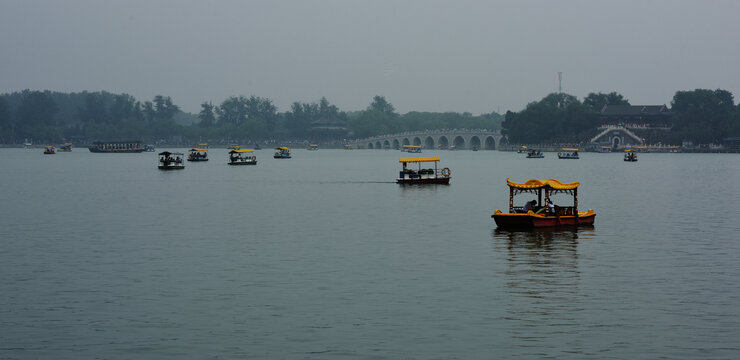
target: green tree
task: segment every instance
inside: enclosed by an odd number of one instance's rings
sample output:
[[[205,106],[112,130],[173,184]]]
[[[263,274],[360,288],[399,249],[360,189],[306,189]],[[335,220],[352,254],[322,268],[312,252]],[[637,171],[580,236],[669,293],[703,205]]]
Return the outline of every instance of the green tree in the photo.
[[[13,128],[12,117],[11,113],[10,108],[7,102],[4,98],[0,97],[0,143],[10,143],[13,136]]]
[[[524,110],[518,113],[508,111],[502,124],[504,129],[503,134],[507,136],[510,141],[516,143],[570,142],[578,142],[583,139],[583,134],[594,128],[597,124],[593,121],[592,112],[586,107],[574,96],[563,93],[551,93],[538,102],[529,103]]]
[[[720,143],[736,126],[737,111],[732,92],[720,89],[713,90],[705,89],[697,89],[692,91],[677,91],[673,97],[671,109],[674,116],[674,125],[671,138],[673,143],[679,143],[683,140],[690,140],[696,143]]]
[[[379,95],[375,95],[373,99],[367,110],[377,111],[391,115],[396,115],[394,106],[385,99],[385,97]]]
[[[58,105],[53,101],[48,92],[32,91],[25,90],[22,94],[21,102],[16,111],[15,128],[19,137],[28,138],[35,138],[44,141],[58,141],[61,137],[61,128],[57,127],[54,116],[58,111]]]
[[[210,102],[205,102],[201,104],[201,110],[198,115],[199,120],[200,118],[199,126],[207,128],[211,127],[215,125],[216,120],[214,112],[214,105]]]
[[[613,92],[606,94],[601,92],[597,93],[592,92],[585,97],[583,101],[583,105],[590,110],[594,112],[600,112],[605,105],[630,105],[629,101],[620,94]]]

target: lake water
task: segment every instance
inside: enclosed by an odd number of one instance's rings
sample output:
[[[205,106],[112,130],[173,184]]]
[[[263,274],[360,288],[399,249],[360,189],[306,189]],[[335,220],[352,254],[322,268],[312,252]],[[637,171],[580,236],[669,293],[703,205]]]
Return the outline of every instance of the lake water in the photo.
[[[731,154],[640,154],[638,163],[623,163],[621,154],[583,153],[581,160],[560,160],[551,152],[543,159],[525,159],[523,154],[492,151],[425,151],[422,156],[438,155],[453,174],[450,186],[400,186],[394,183],[402,152],[377,150],[294,150],[293,159],[273,160],[271,150],[257,151],[258,166],[227,166],[225,149],[210,149],[210,162],[188,163],[183,171],[161,171],[156,168],[156,154],[94,154],[77,147],[70,153],[42,156],[42,150],[0,149],[3,185],[0,202],[0,359],[490,359],[494,358],[613,359],[740,359],[740,156]],[[490,216],[495,209],[508,210],[507,177],[520,182],[532,178],[580,181],[579,208],[597,211],[595,227],[575,231],[510,232],[497,230]],[[532,199],[532,195],[519,195],[517,205]],[[555,202],[566,204],[571,200],[559,194]]]

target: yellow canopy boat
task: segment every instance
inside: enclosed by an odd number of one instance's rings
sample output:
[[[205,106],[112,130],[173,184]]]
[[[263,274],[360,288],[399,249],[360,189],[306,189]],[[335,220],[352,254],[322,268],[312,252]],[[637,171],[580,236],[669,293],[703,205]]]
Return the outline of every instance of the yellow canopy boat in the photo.
[[[588,225],[593,225],[596,215],[592,208],[585,212],[578,212],[578,203],[577,190],[580,182],[564,183],[555,179],[542,180],[536,179],[531,179],[523,183],[512,182],[507,177],[507,184],[509,188],[509,212],[505,213],[497,209],[492,216],[499,227],[528,228],[551,227],[569,225],[573,226]],[[565,193],[573,196],[573,206],[557,206],[552,203],[551,196],[560,193]],[[533,200],[522,206],[514,206],[514,196],[523,193],[529,193],[537,195],[537,200]]]

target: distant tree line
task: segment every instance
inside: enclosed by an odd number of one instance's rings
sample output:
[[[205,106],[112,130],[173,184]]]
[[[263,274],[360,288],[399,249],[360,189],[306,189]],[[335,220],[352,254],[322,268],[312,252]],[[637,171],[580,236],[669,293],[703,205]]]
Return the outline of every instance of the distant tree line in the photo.
[[[629,101],[616,92],[606,93],[590,93],[580,102],[576,96],[563,93],[551,93],[539,101],[530,103],[522,110],[518,112],[508,111],[502,124],[503,132],[511,143],[580,143],[596,134],[596,129],[599,125],[598,114],[605,105],[630,105]],[[735,105],[732,93],[725,90],[696,89],[692,91],[680,91],[676,92],[671,103],[672,121],[670,132],[666,132],[659,140],[666,144],[680,145],[682,141],[692,141],[698,144],[721,143],[724,138],[740,136],[740,105]]]
[[[39,143],[55,143],[63,140],[88,142],[95,140],[134,139],[148,141],[183,142],[208,141],[248,142],[268,139],[283,140],[309,140],[317,135],[312,130],[322,122],[330,122],[342,129],[335,137],[358,138],[405,131],[447,128],[479,128],[498,129],[503,118],[500,114],[493,113],[474,116],[469,113],[448,112],[444,113],[416,112],[398,114],[393,105],[382,96],[375,96],[366,110],[344,112],[324,98],[312,103],[294,102],[289,110],[281,114],[270,99],[256,96],[230,96],[218,105],[204,101],[198,114],[185,113],[167,96],[157,95],[150,101],[139,101],[130,95],[99,92],[68,93],[24,90],[24,91],[0,95],[0,143],[20,143],[27,139]]]

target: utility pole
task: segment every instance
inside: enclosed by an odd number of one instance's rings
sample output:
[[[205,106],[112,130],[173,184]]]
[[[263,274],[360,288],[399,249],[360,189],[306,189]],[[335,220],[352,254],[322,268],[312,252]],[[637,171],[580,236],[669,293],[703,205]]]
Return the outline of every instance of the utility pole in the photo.
[[[558,88],[558,92],[559,94],[562,93],[562,72],[558,72],[558,81],[559,83]]]

